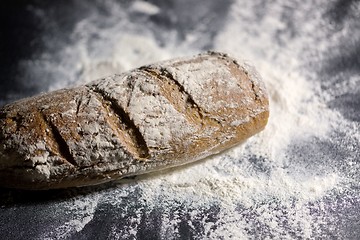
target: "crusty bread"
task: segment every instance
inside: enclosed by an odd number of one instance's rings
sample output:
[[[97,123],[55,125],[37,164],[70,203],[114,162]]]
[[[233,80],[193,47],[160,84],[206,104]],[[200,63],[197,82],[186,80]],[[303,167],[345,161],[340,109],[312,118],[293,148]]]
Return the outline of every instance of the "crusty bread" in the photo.
[[[243,141],[264,128],[269,115],[267,94],[258,74],[254,69],[245,63],[237,61],[222,53],[209,52],[194,57],[171,60],[139,68],[134,70],[95,81],[85,86],[57,91],[21,100],[5,106],[0,111],[0,186],[28,189],[44,189],[91,185],[127,176],[140,174],[195,161],[229,148]]]

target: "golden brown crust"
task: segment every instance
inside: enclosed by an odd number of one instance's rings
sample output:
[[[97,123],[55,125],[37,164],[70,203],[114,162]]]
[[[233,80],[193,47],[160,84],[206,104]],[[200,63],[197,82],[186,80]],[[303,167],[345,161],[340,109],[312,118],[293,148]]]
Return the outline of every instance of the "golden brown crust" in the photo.
[[[82,87],[61,90],[22,100],[6,106],[0,110],[0,182],[2,186],[29,189],[41,189],[60,188],[96,184],[115,179],[185,164],[222,151],[239,143],[262,130],[265,126],[269,115],[268,100],[263,83],[254,69],[245,63],[240,63],[224,54],[210,52],[190,58],[177,59],[142,67],[129,72],[99,80]]]

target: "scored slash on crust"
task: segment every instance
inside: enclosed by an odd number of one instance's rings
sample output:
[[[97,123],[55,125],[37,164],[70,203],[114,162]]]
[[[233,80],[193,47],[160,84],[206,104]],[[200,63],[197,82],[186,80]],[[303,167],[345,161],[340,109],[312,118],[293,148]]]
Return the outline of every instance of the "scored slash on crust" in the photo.
[[[43,120],[43,122],[48,128],[50,130],[53,137],[54,141],[53,141],[56,145],[58,152],[62,158],[70,164],[75,167],[78,167],[78,165],[70,151],[70,149],[67,143],[63,137],[62,136],[59,130],[55,125],[43,112],[39,112],[42,120]]]
[[[206,116],[206,114],[185,89],[174,77],[171,73],[164,68],[160,68],[160,69],[149,66],[140,67],[139,70],[152,77],[159,85],[163,95],[174,107],[178,111],[185,114],[186,118],[192,122],[196,124],[207,125],[217,126],[221,126],[221,123],[215,119]],[[174,95],[178,95],[178,97],[174,97]],[[182,98],[182,102],[178,101]]]
[[[94,87],[90,89],[98,98],[105,108],[111,111],[113,115],[117,117],[118,122],[118,130],[124,131],[119,138],[127,138],[125,141],[128,149],[127,150],[131,152],[136,154],[137,157],[141,159],[145,159],[150,156],[149,149],[145,140],[140,130],[139,129],[126,112],[118,103],[117,105],[116,99],[114,99],[109,96],[103,91]],[[130,148],[129,143],[134,146]]]

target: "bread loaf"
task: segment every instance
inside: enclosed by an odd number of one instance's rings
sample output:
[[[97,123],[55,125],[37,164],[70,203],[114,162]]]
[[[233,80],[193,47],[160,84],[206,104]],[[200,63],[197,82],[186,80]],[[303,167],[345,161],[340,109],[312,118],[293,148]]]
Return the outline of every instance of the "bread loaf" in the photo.
[[[107,181],[189,163],[219,152],[240,143],[265,127],[269,115],[267,94],[259,76],[254,69],[245,63],[236,61],[224,54],[213,52],[208,52],[194,57],[177,59],[146,66],[134,70],[95,81],[87,85],[70,89],[65,89],[21,100],[0,108],[0,186],[7,187],[29,189],[43,189],[60,188],[98,184]]]

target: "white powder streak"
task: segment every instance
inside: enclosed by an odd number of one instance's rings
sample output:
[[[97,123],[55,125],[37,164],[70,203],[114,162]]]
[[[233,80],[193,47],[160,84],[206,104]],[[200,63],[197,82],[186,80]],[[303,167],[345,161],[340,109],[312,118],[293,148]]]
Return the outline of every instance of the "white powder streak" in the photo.
[[[48,232],[40,238],[43,239],[67,239],[73,234],[80,231],[92,220],[100,198],[100,195],[95,194],[88,196],[79,198],[75,198],[65,201],[61,203],[57,207],[62,209],[63,214],[73,214],[72,216],[73,218],[68,221],[64,222],[61,226],[53,230],[48,228]]]

